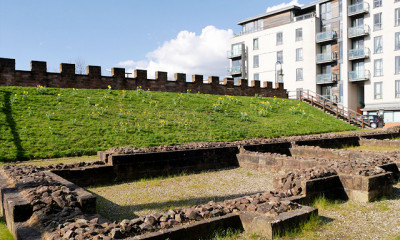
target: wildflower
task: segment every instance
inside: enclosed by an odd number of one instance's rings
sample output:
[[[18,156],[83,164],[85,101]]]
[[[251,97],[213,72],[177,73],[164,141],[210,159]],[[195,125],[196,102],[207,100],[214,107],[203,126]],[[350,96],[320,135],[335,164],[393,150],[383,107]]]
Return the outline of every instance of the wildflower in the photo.
[[[112,86],[108,85],[108,89],[111,89],[111,87]]]

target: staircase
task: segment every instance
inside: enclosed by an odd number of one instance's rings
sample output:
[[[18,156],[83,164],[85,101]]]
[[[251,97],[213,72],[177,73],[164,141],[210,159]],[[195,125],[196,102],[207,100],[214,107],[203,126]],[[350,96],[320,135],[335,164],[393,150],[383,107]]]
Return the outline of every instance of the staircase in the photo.
[[[325,97],[312,91],[308,90],[300,90],[293,92],[289,92],[289,98],[296,99],[300,101],[305,102],[321,110],[325,113],[329,114],[352,125],[363,128],[370,128],[370,120],[364,116],[338,103],[333,102],[332,100]],[[295,95],[292,94],[295,93]]]

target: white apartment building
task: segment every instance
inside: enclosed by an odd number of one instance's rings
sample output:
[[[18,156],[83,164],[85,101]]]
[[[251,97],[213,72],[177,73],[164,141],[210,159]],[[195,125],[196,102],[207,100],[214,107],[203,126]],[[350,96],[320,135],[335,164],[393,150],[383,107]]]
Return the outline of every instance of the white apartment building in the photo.
[[[234,79],[243,79],[276,82],[284,82],[286,90],[293,91],[301,89],[313,91],[360,113],[373,115],[380,109],[385,109],[385,123],[400,122],[400,0],[320,0],[301,7],[293,6],[242,20],[238,24],[242,26],[242,32],[231,39],[231,51],[227,52],[231,63],[228,72]]]

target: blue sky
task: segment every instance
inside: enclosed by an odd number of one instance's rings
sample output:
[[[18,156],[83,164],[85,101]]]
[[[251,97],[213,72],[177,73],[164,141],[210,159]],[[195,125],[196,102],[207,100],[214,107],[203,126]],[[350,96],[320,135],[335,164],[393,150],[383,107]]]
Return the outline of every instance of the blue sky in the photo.
[[[49,71],[58,72],[60,62],[75,62],[78,58],[87,65],[99,65],[104,69],[114,67],[124,67],[131,70],[138,67],[151,69],[150,65],[172,71],[180,64],[186,66],[176,71],[198,71],[202,74],[223,74],[224,70],[220,72],[216,70],[208,71],[206,61],[216,65],[209,59],[220,58],[219,62],[221,66],[225,54],[224,43],[228,44],[229,36],[234,32],[241,31],[236,23],[242,19],[264,13],[268,7],[280,4],[286,1],[276,0],[269,1],[261,0],[242,1],[234,0],[130,0],[7,0],[0,0],[0,57],[15,58],[17,69],[28,70],[31,60],[38,60],[47,61]],[[215,41],[218,48],[208,51],[209,47]],[[300,4],[308,4],[311,0],[299,0]],[[207,56],[203,60],[194,54]],[[190,54],[192,48],[198,49]],[[205,30],[208,25],[212,27]],[[168,54],[172,52],[177,54]]]

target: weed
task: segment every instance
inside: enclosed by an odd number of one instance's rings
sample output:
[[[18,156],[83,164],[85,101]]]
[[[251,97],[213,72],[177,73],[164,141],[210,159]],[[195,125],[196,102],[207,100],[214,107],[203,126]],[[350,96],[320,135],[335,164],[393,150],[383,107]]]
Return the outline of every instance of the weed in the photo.
[[[325,209],[325,210],[334,208],[341,202],[337,200],[333,201],[329,199],[328,199],[323,195],[321,196],[320,196],[315,199],[314,200],[312,204],[313,207],[320,209]]]
[[[241,112],[241,121],[249,121],[248,114],[245,112]]]
[[[319,217],[318,214],[312,214],[309,220],[300,224],[298,227],[288,230],[281,232],[275,234],[275,238],[280,236],[283,238],[288,238],[296,236],[306,236],[306,235],[316,231],[318,228],[325,224]]]
[[[37,85],[36,89],[37,93],[42,94],[47,94],[47,88],[45,86]]]
[[[242,231],[238,229],[235,229],[229,228],[227,229],[219,229],[213,232],[213,233],[211,236],[210,240],[216,240],[231,239],[237,237],[241,234]]]

